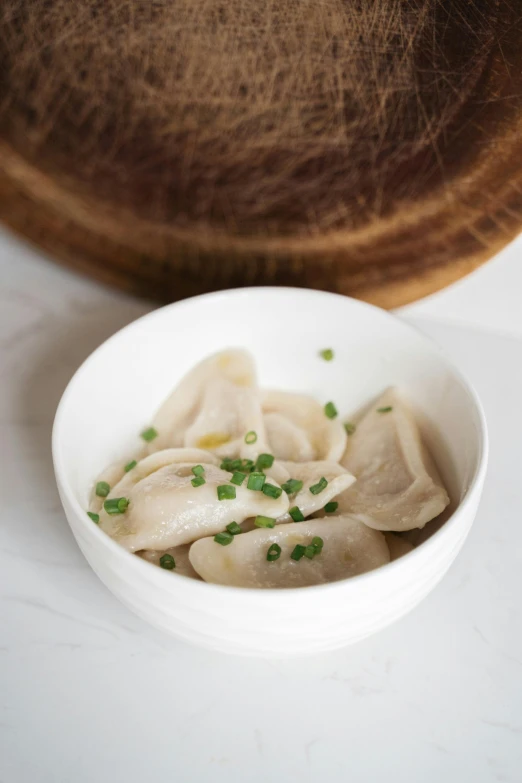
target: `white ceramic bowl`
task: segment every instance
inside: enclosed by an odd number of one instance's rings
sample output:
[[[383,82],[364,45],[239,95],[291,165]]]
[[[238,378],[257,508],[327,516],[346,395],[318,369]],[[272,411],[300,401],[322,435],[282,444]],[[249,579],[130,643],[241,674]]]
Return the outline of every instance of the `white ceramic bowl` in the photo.
[[[405,323],[378,308],[338,295],[301,289],[259,288],[228,291],[197,297],[159,309],[126,327],[98,348],[74,375],[60,402],[53,429],[53,456],[58,487],[68,521],[85,557],[107,587],[125,604],[148,622],[181,638],[224,652],[283,655],[319,652],[350,644],[388,625],[414,607],[438,583],[460,550],[475,516],[486,472],[487,436],[485,420],[475,392],[436,345]],[[344,581],[315,587],[281,590],[252,590],[211,585],[164,571],[123,550],[94,524],[85,513],[90,490],[98,471],[139,444],[137,436],[174,385],[196,362],[213,352],[231,346],[244,346],[255,354],[261,386],[307,392],[321,401],[335,400],[341,415],[348,415],[390,385],[399,385],[416,406],[423,434],[441,470],[453,502],[453,512],[447,521],[412,553],[373,572]],[[318,358],[320,348],[335,348],[335,360],[328,363]]]

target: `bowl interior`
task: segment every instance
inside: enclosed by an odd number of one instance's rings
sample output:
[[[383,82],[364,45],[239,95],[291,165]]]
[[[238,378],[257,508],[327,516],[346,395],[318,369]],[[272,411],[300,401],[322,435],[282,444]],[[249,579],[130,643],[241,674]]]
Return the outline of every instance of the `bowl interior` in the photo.
[[[478,468],[483,450],[483,432],[480,409],[473,392],[436,346],[407,324],[383,311],[346,297],[311,290],[258,288],[211,294],[164,307],[128,326],[103,344],[80,368],[66,390],[56,417],[53,448],[57,474],[71,502],[83,513],[94,478],[110,462],[125,457],[140,446],[139,432],[149,423],[159,405],[186,372],[207,355],[227,347],[240,346],[252,351],[257,364],[260,386],[307,393],[324,403],[333,399],[342,417],[348,417],[390,385],[398,385],[415,407],[428,446],[442,474],[455,506],[463,499]],[[334,348],[335,360],[327,363],[317,355],[322,348]],[[92,525],[84,513],[86,527]]]

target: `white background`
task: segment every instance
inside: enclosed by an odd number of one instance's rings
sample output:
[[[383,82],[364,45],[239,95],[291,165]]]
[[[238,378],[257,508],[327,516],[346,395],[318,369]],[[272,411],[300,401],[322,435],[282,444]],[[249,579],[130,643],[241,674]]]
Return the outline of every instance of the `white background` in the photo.
[[[152,307],[61,269],[9,234],[0,232],[0,441],[2,445],[0,557],[0,783],[131,783],[152,780],[204,783],[356,782],[451,783],[522,780],[522,520],[520,510],[522,451],[522,240],[518,240],[490,263],[455,286],[400,311],[441,344],[474,382],[483,400],[490,429],[491,462],[480,512],[466,545],[440,586],[411,614],[380,634],[342,652],[292,661],[242,659],[214,654],[181,644],[148,627],[117,602],[85,563],[68,528],[55,488],[50,451],[51,424],[60,395],[77,366],[103,339]]]

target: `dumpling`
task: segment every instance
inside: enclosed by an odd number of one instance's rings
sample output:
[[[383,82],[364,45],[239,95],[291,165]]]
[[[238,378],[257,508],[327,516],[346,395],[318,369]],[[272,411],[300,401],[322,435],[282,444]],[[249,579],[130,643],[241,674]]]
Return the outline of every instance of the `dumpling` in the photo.
[[[262,492],[248,489],[245,482],[241,487],[230,483],[230,474],[211,464],[203,463],[205,483],[198,487],[193,486],[194,475],[192,469],[194,462],[180,464],[173,463],[160,468],[133,484],[124,478],[109,494],[108,499],[123,497],[129,501],[127,509],[122,513],[110,515],[103,508],[100,514],[100,527],[129,551],[150,550],[163,550],[191,542],[201,537],[215,534],[224,530],[227,524],[234,521],[240,523],[249,517],[259,515],[275,518],[285,513],[288,508],[288,499],[284,491],[279,498],[271,498]],[[235,492],[235,498],[218,500],[217,488],[224,485]]]
[[[412,414],[394,390],[386,391],[359,423],[355,432],[350,438],[341,464],[354,474],[358,481],[338,498],[339,510],[353,515],[377,530],[404,531],[414,528],[421,528],[444,510],[450,502],[433,463],[421,441],[419,432]]]
[[[176,547],[170,548],[164,551],[150,550],[145,550],[135,553],[141,558],[154,565],[161,567],[160,562],[161,557],[165,555],[169,555],[174,558],[175,563],[175,567],[171,572],[198,580],[201,579],[192,566],[189,559],[189,553],[190,545],[183,545]]]
[[[404,555],[414,550],[414,548],[410,542],[399,536],[392,533],[386,532],[384,534],[390,553],[390,557],[391,561],[397,560]]]
[[[303,487],[298,493],[290,496],[290,507],[297,506],[305,518],[324,508],[326,504],[335,498],[354,483],[355,477],[344,468],[337,463],[326,461],[313,461],[304,463],[286,462],[274,463],[286,470],[289,477],[303,482]],[[317,484],[324,478],[327,482],[326,488],[316,494],[311,492],[309,488]],[[278,519],[278,522],[292,521],[288,513]]]
[[[111,465],[98,477],[92,490],[89,510],[96,513],[102,509],[105,498],[96,495],[96,486],[98,482],[106,482],[112,490],[108,497],[117,497],[126,496],[130,488],[139,481],[159,469],[173,463],[190,463],[196,465],[202,462],[218,465],[220,460],[209,452],[199,449],[178,448],[180,449],[165,449],[146,456],[141,455],[135,467],[126,472],[125,467],[129,460],[122,460]]]
[[[322,406],[314,399],[306,395],[273,391],[267,391],[262,393],[262,406],[267,438],[270,452],[279,460],[298,462],[325,460],[337,462],[342,458],[346,445],[346,432],[340,419],[328,419]]]
[[[201,362],[185,376],[159,410],[153,422],[158,435],[150,444],[150,450],[169,447],[195,447],[209,450],[223,457],[239,455],[244,458],[253,458],[261,451],[266,451],[265,432],[253,359],[248,352],[241,350],[229,350],[214,355]],[[250,432],[255,432],[256,439],[252,444],[245,443],[245,436]]]
[[[101,497],[96,494],[96,487],[99,482],[107,483],[111,487],[115,486],[122,478],[125,474],[124,465],[128,463],[123,460],[111,464],[98,476],[95,483],[92,488],[89,503],[89,510],[94,513],[99,513],[103,505],[105,498]]]
[[[229,546],[222,546],[210,538],[203,538],[191,545],[189,558],[195,570],[205,581],[225,585],[255,588],[279,588],[311,586],[348,578],[374,569],[389,562],[389,550],[383,535],[350,516],[346,515],[334,518],[317,519],[295,524],[279,525],[272,529],[260,529],[237,535]],[[292,559],[291,555],[297,545],[304,547],[311,545],[313,537],[320,537],[323,542],[322,550],[309,559],[306,555],[297,560]],[[281,548],[280,556],[274,561],[267,561],[268,548],[275,543]]]

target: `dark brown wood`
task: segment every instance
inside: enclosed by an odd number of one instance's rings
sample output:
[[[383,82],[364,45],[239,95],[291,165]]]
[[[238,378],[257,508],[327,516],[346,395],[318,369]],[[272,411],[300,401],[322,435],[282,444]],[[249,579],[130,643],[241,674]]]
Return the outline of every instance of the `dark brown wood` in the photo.
[[[520,231],[522,212],[522,25],[517,8],[484,0],[370,0],[360,3],[331,0],[314,5],[295,0],[170,1],[114,0],[70,3],[65,0],[5,0],[0,10],[0,219],[65,264],[142,296],[170,300],[217,288],[256,284],[290,284],[339,291],[391,308],[448,285],[487,259]]]

